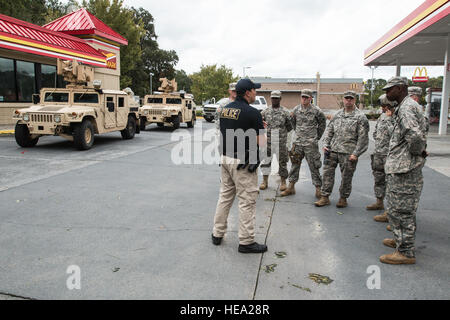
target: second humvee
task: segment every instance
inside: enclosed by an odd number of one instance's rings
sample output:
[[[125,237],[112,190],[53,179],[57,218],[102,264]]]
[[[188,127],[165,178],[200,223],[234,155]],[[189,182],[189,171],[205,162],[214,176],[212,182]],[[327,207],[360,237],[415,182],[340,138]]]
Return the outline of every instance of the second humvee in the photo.
[[[163,83],[159,89],[164,92],[156,92],[151,95],[146,95],[143,102],[143,106],[139,110],[141,130],[145,130],[146,126],[152,123],[156,123],[158,127],[170,126],[174,129],[178,129],[181,123],[186,123],[189,128],[195,127],[196,119],[196,107],[193,95],[182,92],[177,92],[177,85],[175,80],[170,81],[165,78],[159,80]]]

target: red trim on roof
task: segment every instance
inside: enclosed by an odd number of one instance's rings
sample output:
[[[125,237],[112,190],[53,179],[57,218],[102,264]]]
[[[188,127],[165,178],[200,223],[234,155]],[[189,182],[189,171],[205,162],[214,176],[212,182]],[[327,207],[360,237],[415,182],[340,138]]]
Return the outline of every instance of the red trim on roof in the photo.
[[[71,53],[81,55],[87,60],[92,59],[96,60],[95,65],[101,63],[97,60],[105,61],[105,57],[101,54],[84,40],[68,35],[52,31],[42,27],[7,16],[0,14],[0,32],[1,40],[8,42],[15,43],[16,50],[27,52],[25,46],[39,48],[39,51],[33,50],[35,54],[47,56],[43,51],[48,50],[53,52],[51,56],[57,55],[58,53],[64,55],[66,60]]]
[[[416,18],[427,9],[440,0],[426,0],[426,1],[405,18],[390,30],[381,38],[371,46],[364,52],[364,56],[368,58],[368,55],[379,46],[386,41],[405,26]],[[441,7],[447,3],[443,3],[440,7],[435,9],[433,12],[437,10]],[[432,14],[432,12],[429,13]]]
[[[450,14],[450,8],[448,8],[441,12],[430,20],[425,22],[424,24],[417,28],[412,30],[408,30],[405,37],[396,39],[384,47],[373,54],[364,61],[364,66],[370,63],[390,50],[394,48],[400,44],[408,40],[419,33],[445,17]]]
[[[128,45],[128,41],[123,37],[108,26],[84,8],[82,8],[45,25],[44,27],[51,30],[61,32],[72,35],[90,35],[94,34],[122,45]]]

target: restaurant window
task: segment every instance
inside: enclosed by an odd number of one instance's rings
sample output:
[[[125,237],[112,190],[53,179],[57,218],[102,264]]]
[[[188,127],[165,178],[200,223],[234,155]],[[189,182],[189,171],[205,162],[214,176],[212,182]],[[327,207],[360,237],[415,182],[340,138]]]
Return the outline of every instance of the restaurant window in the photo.
[[[41,88],[55,88],[57,85],[57,70],[56,66],[46,65],[42,64],[41,67],[41,80],[42,78]]]
[[[30,62],[16,61],[16,67],[17,87],[18,101],[23,102],[28,102],[32,101],[32,96],[36,91],[35,64]]]
[[[14,60],[4,58],[0,58],[0,102],[9,102],[17,100],[15,86],[15,75]]]

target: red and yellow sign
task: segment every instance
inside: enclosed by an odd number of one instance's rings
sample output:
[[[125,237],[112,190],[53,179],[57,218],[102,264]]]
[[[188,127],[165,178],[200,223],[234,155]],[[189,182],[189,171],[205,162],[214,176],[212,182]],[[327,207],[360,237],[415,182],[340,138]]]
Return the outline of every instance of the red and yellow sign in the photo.
[[[106,68],[111,69],[117,69],[117,58],[116,54],[109,52],[104,50],[98,49],[99,52],[103,54],[106,58]]]
[[[414,75],[412,79],[412,81],[416,83],[423,82],[428,82],[429,80],[427,69],[424,67],[417,67],[415,70]]]

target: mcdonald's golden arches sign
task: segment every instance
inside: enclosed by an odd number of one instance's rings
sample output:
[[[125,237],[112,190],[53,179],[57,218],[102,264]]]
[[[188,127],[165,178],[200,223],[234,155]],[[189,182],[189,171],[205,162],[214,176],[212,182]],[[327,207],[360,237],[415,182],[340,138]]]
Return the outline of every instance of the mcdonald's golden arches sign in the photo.
[[[415,70],[414,75],[412,79],[412,81],[416,83],[421,82],[428,82],[429,80],[427,69],[424,67],[417,67]]]

